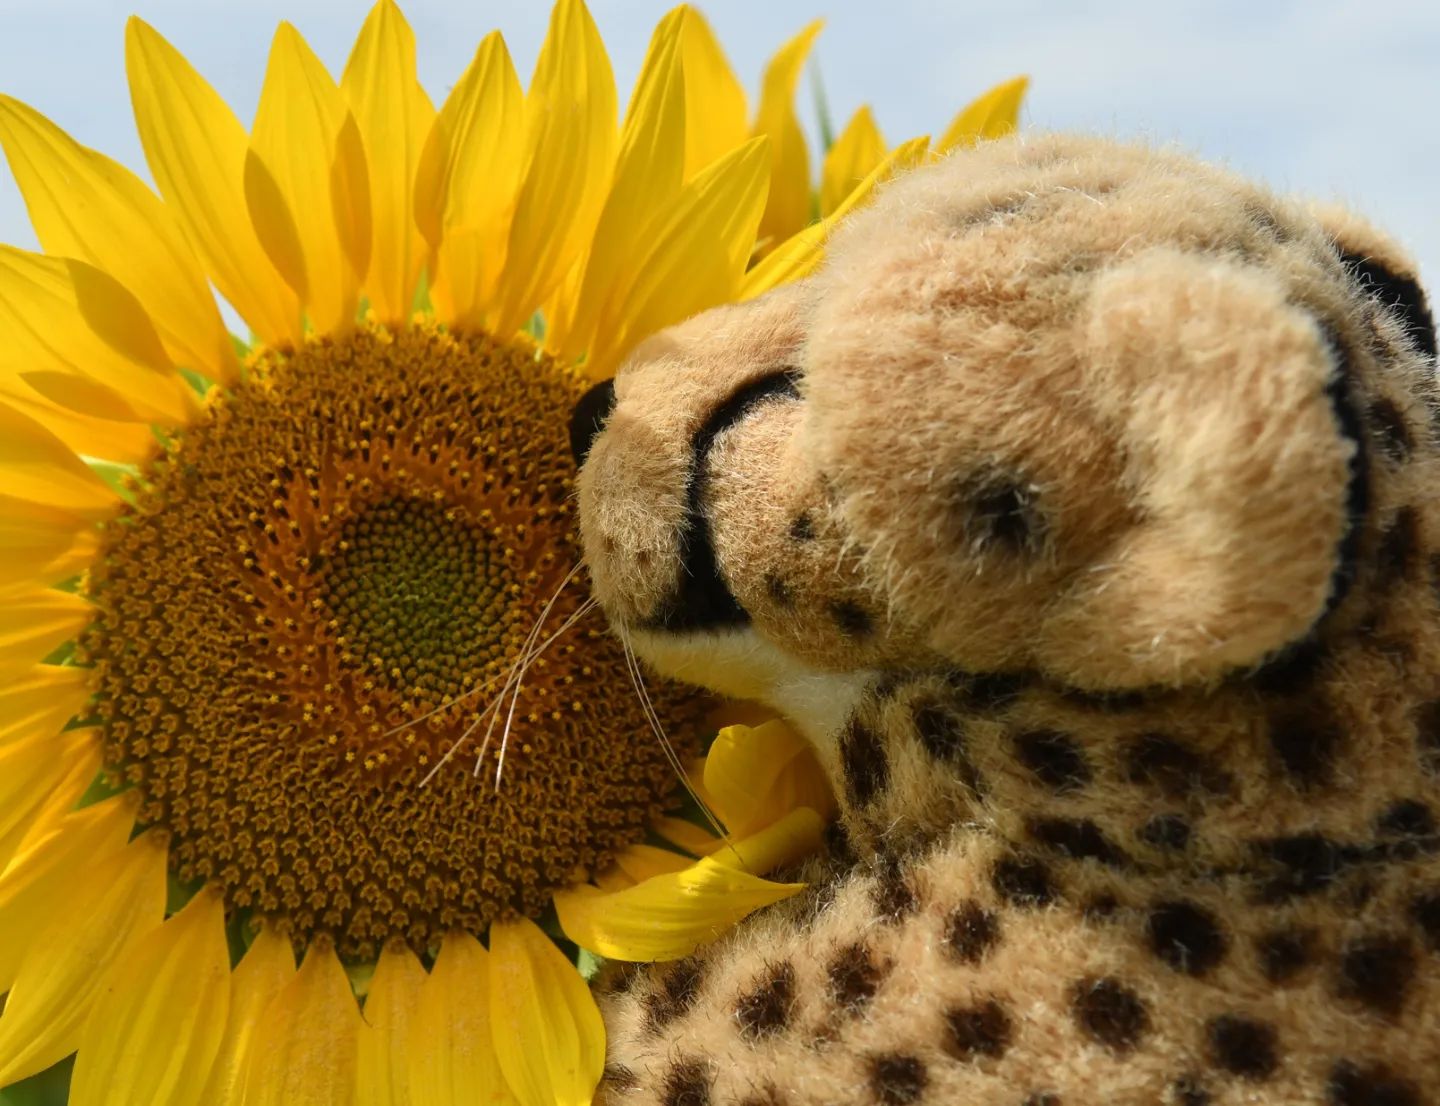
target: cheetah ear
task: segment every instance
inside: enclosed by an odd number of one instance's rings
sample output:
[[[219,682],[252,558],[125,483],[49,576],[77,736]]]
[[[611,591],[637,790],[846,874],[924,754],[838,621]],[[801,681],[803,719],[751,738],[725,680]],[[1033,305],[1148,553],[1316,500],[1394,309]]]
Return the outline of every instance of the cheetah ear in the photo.
[[[1235,670],[1258,664],[1310,632],[1343,584],[1346,540],[1353,527],[1352,475],[1357,455],[1355,431],[1337,354],[1313,317],[1288,302],[1280,282],[1261,270],[1168,249],[1157,248],[1099,277],[1091,297],[1084,332],[1085,393],[1099,405],[1099,417],[1118,431],[1128,509],[1107,550],[1082,570],[1042,617],[1036,659],[1042,669],[1077,686],[1104,689],[1204,684]]]
[[[1314,206],[1312,212],[1330,236],[1342,263],[1367,294],[1395,313],[1418,348],[1433,359],[1437,353],[1436,325],[1426,296],[1419,282],[1418,267],[1399,245],[1353,212],[1334,206]]]

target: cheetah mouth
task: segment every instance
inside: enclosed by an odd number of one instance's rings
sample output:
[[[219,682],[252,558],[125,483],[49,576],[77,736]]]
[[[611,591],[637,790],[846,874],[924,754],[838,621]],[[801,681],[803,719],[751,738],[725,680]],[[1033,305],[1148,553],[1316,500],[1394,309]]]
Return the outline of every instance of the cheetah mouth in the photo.
[[[711,522],[704,508],[709,453],[720,434],[743,420],[765,402],[775,398],[799,401],[799,369],[790,368],[755,379],[737,389],[709,415],[691,439],[691,461],[686,483],[686,509],[678,540],[680,566],[677,586],[639,626],[644,629],[674,634],[739,627],[750,623],[750,616],[735,596],[721,571],[714,547]]]

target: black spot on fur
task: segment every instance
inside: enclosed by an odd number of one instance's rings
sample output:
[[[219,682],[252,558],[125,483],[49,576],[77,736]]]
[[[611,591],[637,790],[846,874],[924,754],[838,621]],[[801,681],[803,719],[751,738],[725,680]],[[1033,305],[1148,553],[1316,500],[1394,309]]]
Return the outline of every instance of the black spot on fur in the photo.
[[[1081,1030],[1095,1040],[1119,1053],[1128,1052],[1137,1046],[1149,1026],[1149,1016],[1145,1004],[1135,992],[1114,978],[1106,978],[1082,981],[1074,987],[1072,993],[1072,1012]]]
[[[1415,954],[1409,942],[1403,938],[1386,936],[1362,938],[1348,944],[1341,956],[1337,992],[1341,998],[1358,1003],[1386,1016],[1394,1017],[1401,1011],[1415,968]]]
[[[1410,338],[1421,352],[1432,358],[1437,355],[1437,341],[1435,324],[1423,290],[1413,277],[1393,272],[1369,257],[1352,253],[1342,253],[1341,261],[1353,279],[1360,283],[1366,292],[1398,316]]]
[[[607,1064],[603,1070],[602,1078],[609,1092],[623,1095],[632,1092],[638,1085],[638,1079],[632,1070],[622,1064]]]
[[[1409,574],[1414,565],[1420,546],[1420,533],[1419,516],[1413,507],[1405,506],[1398,511],[1394,519],[1381,536],[1376,557],[1379,568],[1386,578],[1386,582],[1399,582]]]
[[[940,703],[932,699],[926,698],[915,701],[911,707],[911,716],[917,739],[930,755],[936,759],[955,762],[965,762],[965,735],[963,724]]]
[[[1411,904],[1411,916],[1422,932],[1427,946],[1431,951],[1440,952],[1440,892],[1432,892],[1415,897]]]
[[[964,479],[957,487],[956,498],[960,508],[963,539],[971,556],[993,551],[1032,556],[1044,549],[1048,527],[1038,505],[1038,490],[1026,481],[997,472],[984,472]]]
[[[1079,745],[1073,738],[1053,730],[1036,730],[1017,734],[1014,738],[1015,753],[1023,765],[1049,787],[1060,793],[1080,789],[1092,779],[1091,770]]]
[[[735,1003],[734,1016],[742,1038],[753,1041],[779,1033],[788,1026],[795,1000],[795,975],[793,967],[788,963],[769,966],[761,979]]]
[[[1171,813],[1153,815],[1141,828],[1138,834],[1141,840],[1152,847],[1177,851],[1185,849],[1188,845],[1191,837],[1191,826],[1183,816]]]
[[[912,1056],[892,1053],[875,1056],[870,1059],[870,1083],[873,1094],[882,1106],[906,1106],[919,1100],[928,1084],[928,1072],[922,1060]]]
[[[1022,1106],[1063,1106],[1060,1096],[1051,1092],[1032,1092],[1023,1101]]]
[[[1421,1106],[1422,1100],[1415,1084],[1408,1079],[1396,1075],[1384,1064],[1361,1065],[1349,1060],[1341,1060],[1333,1067],[1327,1086],[1328,1099],[1332,1106]]]
[[[1130,743],[1125,754],[1125,771],[1130,782],[1150,784],[1169,798],[1181,798],[1196,791],[1212,794],[1224,794],[1230,790],[1230,780],[1226,775],[1213,767],[1206,759],[1175,740],[1159,734],[1144,734]]]
[[[1208,1032],[1211,1053],[1217,1066],[1230,1073],[1254,1081],[1261,1081],[1271,1076],[1278,1066],[1278,1036],[1274,1027],[1270,1024],[1241,1017],[1226,1015],[1215,1018],[1209,1023]]]
[[[1216,917],[1209,911],[1186,901],[1160,903],[1152,910],[1147,921],[1147,932],[1152,951],[1172,969],[1194,976],[1202,976],[1218,965],[1227,953],[1228,941]]]
[[[1262,664],[1260,668],[1246,675],[1246,680],[1259,691],[1280,695],[1299,695],[1307,692],[1319,678],[1328,656],[1325,647],[1315,638],[1308,638],[1284,648],[1279,654]]]
[[[794,540],[802,542],[814,541],[815,533],[812,517],[808,511],[802,511],[793,518],[789,527],[789,535]]]
[[[1311,960],[1315,934],[1308,930],[1278,930],[1261,936],[1256,942],[1256,949],[1263,974],[1271,983],[1279,985],[1291,981]]]
[[[1370,406],[1367,416],[1382,451],[1393,460],[1398,462],[1406,459],[1414,449],[1414,440],[1403,414],[1399,408],[1391,399],[1381,397]]]
[[[949,1052],[959,1060],[968,1061],[978,1057],[998,1058],[1004,1054],[1012,1041],[1013,1028],[1010,1016],[1002,1005],[994,999],[989,999],[972,1006],[951,1008],[944,1015],[948,1032],[945,1046]]]
[[[1430,808],[1418,800],[1408,799],[1395,802],[1383,812],[1377,821],[1377,832],[1384,836],[1401,837],[1424,837],[1436,833],[1436,820]]]
[[[782,577],[772,572],[766,574],[764,580],[766,591],[771,600],[778,606],[788,608],[794,605],[794,597],[790,587]]]
[[[645,997],[646,1026],[651,1032],[658,1033],[667,1025],[693,1007],[703,985],[704,962],[696,958],[689,958],[677,962],[663,975],[655,990]]]
[[[832,619],[843,634],[851,638],[867,638],[873,631],[873,622],[869,613],[856,603],[849,601],[839,601],[829,605],[829,611]]]
[[[992,869],[991,878],[993,887],[1002,900],[1012,905],[1022,907],[1036,907],[1045,905],[1053,901],[1055,894],[1049,870],[1044,863],[1036,859],[1025,857],[1012,857],[998,861]]]
[[[1261,887],[1261,898],[1268,902],[1279,902],[1293,897],[1309,895],[1329,887],[1340,875],[1345,868],[1360,859],[1360,852],[1354,847],[1337,843],[1319,834],[1304,834],[1257,842],[1255,847],[1262,857],[1273,865],[1274,871]]]
[[[1000,935],[997,915],[983,908],[975,900],[966,900],[955,907],[946,917],[943,934],[945,945],[951,955],[963,963],[976,964],[998,943]]]
[[[1035,840],[1051,849],[1074,859],[1093,859],[1111,867],[1120,867],[1129,863],[1129,859],[1123,851],[1110,842],[1093,820],[1085,819],[1044,818],[1030,820],[1026,826]]]
[[[852,806],[863,806],[869,803],[889,785],[889,763],[884,749],[874,731],[857,719],[851,718],[841,739],[841,756],[846,792]]]
[[[1305,708],[1289,707],[1273,712],[1269,720],[1269,738],[1271,747],[1285,773],[1300,787],[1318,786],[1329,781],[1335,757],[1344,735],[1324,703]]]
[[[1423,765],[1433,772],[1440,773],[1440,700],[1435,700],[1426,703],[1417,708],[1415,715],[1418,752]]]
[[[826,852],[836,861],[847,866],[855,861],[856,857],[850,837],[843,824],[838,821],[829,824],[822,833],[822,839]]]
[[[884,973],[867,946],[860,941],[839,949],[828,964],[827,973],[830,998],[840,1009],[853,1013],[865,1007],[876,993],[884,977]]]
[[[706,1062],[696,1058],[683,1058],[674,1062],[666,1072],[661,1089],[661,1106],[709,1106],[711,1099],[712,1074],[709,1066]]]
[[[917,899],[906,870],[894,857],[888,857],[876,874],[876,880],[870,892],[879,917],[885,921],[895,921],[914,913],[918,906]]]
[[[1104,893],[1094,897],[1084,904],[1082,913],[1085,920],[1094,923],[1104,922],[1114,917],[1119,909],[1120,903],[1113,894]]]
[[[965,684],[963,689],[966,705],[978,711],[985,712],[1001,711],[1013,704],[1030,681],[1025,675],[1016,673],[988,673],[973,676]]]
[[[1211,1095],[1196,1075],[1185,1075],[1175,1081],[1171,1086],[1173,1106],[1208,1106],[1211,1101]]]

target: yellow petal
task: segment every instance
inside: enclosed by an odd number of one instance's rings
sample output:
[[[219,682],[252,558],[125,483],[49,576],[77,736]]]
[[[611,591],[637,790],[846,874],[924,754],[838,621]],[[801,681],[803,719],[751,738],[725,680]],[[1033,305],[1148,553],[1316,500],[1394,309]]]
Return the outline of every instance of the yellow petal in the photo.
[[[37,422],[74,452],[95,458],[126,464],[140,464],[156,455],[161,447],[147,424],[104,420],[80,413],[46,399],[18,374],[10,374],[0,368],[0,401]]]
[[[89,670],[78,667],[41,664],[34,667],[0,688],[0,747],[17,740],[24,740],[39,734],[55,735],[89,698]]]
[[[520,1106],[589,1106],[604,1064],[605,1043],[604,1026],[587,986],[573,965],[533,922],[522,920],[492,925],[490,937],[490,997],[492,1038],[502,1073]]]
[[[411,1100],[407,1055],[410,1028],[426,974],[415,954],[403,946],[385,948],[380,957],[366,995],[363,1026],[360,1031],[357,1062],[357,1106],[408,1106]]]
[[[256,184],[264,179],[252,168],[252,216],[258,227],[279,226],[261,235],[278,267],[301,295],[316,331],[329,334],[354,323],[360,277],[342,240],[332,189],[332,178],[366,174],[362,149],[359,167],[345,167],[340,135],[350,114],[339,87],[292,24],[281,22],[274,36],[253,130],[251,151],[266,170],[278,193],[278,205],[260,195]],[[365,186],[364,255],[369,253],[368,181]],[[293,229],[300,256],[298,263],[285,252],[290,245],[285,236]]]
[[[136,941],[162,923],[166,886],[166,850],[161,836],[150,832],[130,843],[120,853],[76,872],[68,894],[59,900],[55,914],[49,917],[43,947],[32,947],[20,966],[0,1018],[0,1087],[41,1071],[76,1049],[83,1022],[100,991],[107,968],[129,955]]]
[[[192,390],[175,374],[152,321],[134,296],[108,274],[81,261],[52,258],[0,245],[0,331],[7,337],[0,349],[0,375],[13,374],[32,380],[37,372],[72,374],[111,392],[110,411],[89,411],[101,417],[180,425],[188,422],[195,409]],[[64,401],[47,391],[48,399]]]
[[[136,16],[131,16],[126,26],[126,65],[137,128],[155,182],[215,285],[266,344],[298,341],[301,336],[299,302],[271,265],[249,221],[242,179],[249,141],[243,126],[216,92],[169,42]]]
[[[83,260],[108,273],[129,288],[155,322],[171,359],[216,380],[232,382],[239,376],[236,355],[203,274],[170,211],[134,175],[115,162],[77,143],[43,116],[12,98],[0,96],[0,141],[24,197],[39,240],[48,254]]]
[[[347,976],[331,946],[312,942],[299,971],[267,1006],[250,1042],[244,1106],[350,1106],[354,1102],[358,1040],[363,1023]]]
[[[6,510],[12,504],[0,496],[0,590],[24,583],[40,585],[52,584],[72,577],[92,560],[98,546],[96,533],[84,519],[63,511],[17,504],[17,511]]]
[[[776,243],[787,239],[811,221],[812,207],[808,152],[805,138],[794,109],[794,100],[800,74],[823,22],[817,20],[784,44],[767,65],[762,81],[761,95],[752,134],[769,136],[772,169],[770,194],[760,229],[761,238]]]
[[[597,225],[575,302],[547,315],[546,344],[565,358],[577,358],[588,346],[601,311],[620,286],[630,285],[647,241],[647,234],[658,216],[678,195],[683,181],[686,115],[681,38],[686,12],[682,7],[666,15],[654,32],[627,111],[614,176]]]
[[[924,156],[929,138],[922,136],[899,145],[878,165],[864,179],[828,217],[806,228],[782,244],[746,273],[742,283],[740,299],[749,299],[780,285],[803,277],[817,268],[823,257],[823,248],[833,230],[849,212],[871,197],[877,185],[897,173],[918,163]]]
[[[822,217],[830,215],[867,175],[885,157],[886,145],[869,106],[862,106],[855,113],[827,152],[822,166],[820,192],[820,213]]]
[[[538,57],[525,105],[528,138],[524,174],[509,235],[505,272],[499,292],[495,332],[503,337],[515,331],[560,283],[590,238],[606,194],[615,154],[616,132],[616,97],[612,71],[600,36],[582,0],[559,0],[552,12],[547,35]]]
[[[97,729],[86,730],[83,740],[76,738],[76,745],[66,748],[66,763],[58,779],[52,785],[22,832],[16,832],[0,843],[0,870],[19,854],[26,851],[56,830],[67,817],[76,810],[79,803],[95,782],[103,766],[103,733]]]
[[[224,1030],[200,1103],[218,1106],[241,1106],[245,1066],[249,1058],[249,1045],[267,1007],[296,974],[291,940],[266,927],[257,936],[232,974]]]
[[[632,888],[608,893],[583,887],[557,893],[554,900],[561,927],[572,940],[601,956],[635,961],[670,960],[683,957],[722,934],[754,910],[794,895],[805,888],[803,883],[772,883],[753,874],[799,859],[820,846],[824,822],[814,811],[801,809],[751,838],[734,842],[674,874],[656,876]]]
[[[710,26],[698,10],[691,8],[686,11],[683,36],[686,112],[685,179],[689,179],[720,157],[744,142],[749,135],[745,94]]]
[[[0,607],[0,686],[30,669],[63,643],[74,638],[92,617],[94,609],[89,603],[75,595],[47,589],[8,596]]]
[[[733,299],[740,286],[765,202],[769,163],[765,138],[757,138],[716,162],[689,182],[653,225],[632,282],[611,304],[612,314],[603,320],[586,368],[596,379],[610,374],[633,345],[658,330],[716,304]]]
[[[935,147],[935,152],[941,156],[955,148],[973,146],[980,140],[1002,137],[1014,131],[1018,125],[1019,110],[1029,82],[1028,77],[1021,76],[1002,83],[990,89],[960,111],[952,121]]]
[[[105,980],[82,1029],[68,1102],[73,1106],[210,1106],[200,1098],[222,1038],[229,1001],[230,973],[222,903],[219,895],[202,890],[180,912],[136,941],[124,955],[105,972]]]
[[[643,844],[630,846],[616,856],[615,863],[628,878],[637,884],[655,876],[673,873],[688,867],[693,861],[689,858],[673,851]]]
[[[29,949],[48,940],[65,900],[89,865],[106,866],[118,854],[128,837],[134,821],[134,808],[126,798],[118,797],[66,814],[50,832],[27,838],[0,875],[0,993],[10,988]]]
[[[734,837],[747,837],[799,807],[807,807],[828,818],[835,810],[834,799],[823,771],[810,745],[783,721],[775,720],[757,727],[733,726],[720,731],[706,758],[704,784],[715,805],[715,811]]]
[[[30,817],[47,798],[50,788],[77,758],[92,753],[99,737],[94,730],[73,730],[63,733],[41,732],[22,739],[8,741],[0,746],[0,837],[7,835],[19,825],[28,825]]]
[[[0,402],[0,486],[8,502],[25,501],[47,508],[59,508],[92,520],[105,519],[118,505],[114,493],[61,441],[30,417]],[[0,613],[0,627],[5,623]]]
[[[416,221],[433,249],[438,250],[438,266],[431,292],[442,321],[479,324],[486,306],[493,302],[504,261],[510,223],[521,178],[525,141],[524,94],[503,38],[494,31],[483,40],[471,62],[439,112],[422,152],[416,187]]]
[[[368,164],[373,226],[370,268],[366,283],[372,306],[382,322],[401,323],[410,319],[412,299],[424,259],[424,242],[414,221],[414,180],[423,142],[434,119],[434,109],[416,77],[414,34],[393,0],[379,0],[367,17],[346,66],[341,84],[353,111],[363,141]]]
[[[654,820],[652,827],[662,837],[696,856],[710,855],[722,843],[722,839],[715,836],[712,831],[680,818],[666,816]]]
[[[411,1106],[511,1106],[516,1101],[502,1077],[492,1040],[489,954],[473,936],[457,931],[445,936],[434,965],[421,990],[411,1021],[407,1057]]]

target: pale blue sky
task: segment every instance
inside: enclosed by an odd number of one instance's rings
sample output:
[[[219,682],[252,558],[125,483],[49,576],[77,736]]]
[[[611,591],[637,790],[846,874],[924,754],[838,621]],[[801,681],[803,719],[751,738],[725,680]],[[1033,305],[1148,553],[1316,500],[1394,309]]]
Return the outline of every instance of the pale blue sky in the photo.
[[[985,86],[1021,71],[1035,77],[1025,121],[1031,126],[1075,128],[1172,140],[1289,190],[1350,201],[1391,229],[1419,255],[1431,280],[1440,280],[1440,213],[1435,202],[1440,162],[1440,6],[1429,0],[1362,3],[1355,0],[1211,0],[1203,3],[1139,0],[1075,3],[1012,0],[1002,5],[933,0],[731,0],[703,5],[751,92],[769,50],[815,15],[828,17],[816,55],[837,118],[868,100],[891,140],[940,128],[956,107]],[[0,89],[34,104],[81,139],[138,168],[142,163],[130,118],[122,61],[124,17],[137,11],[178,45],[248,121],[255,104],[270,36],[281,17],[293,21],[337,72],[368,5],[350,0],[0,0]],[[549,6],[540,0],[411,0],[403,6],[419,38],[421,74],[434,97],[441,98],[486,31],[500,26],[526,75],[539,44]],[[659,0],[592,0],[623,90],[627,91],[654,23],[669,5]],[[0,173],[0,241],[33,244],[20,199],[7,175]]]

